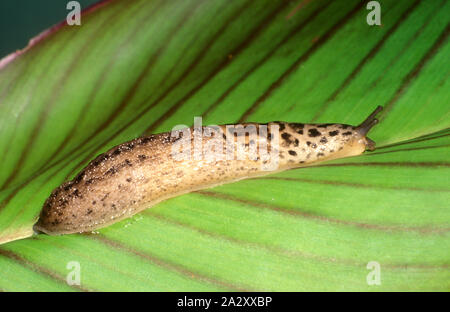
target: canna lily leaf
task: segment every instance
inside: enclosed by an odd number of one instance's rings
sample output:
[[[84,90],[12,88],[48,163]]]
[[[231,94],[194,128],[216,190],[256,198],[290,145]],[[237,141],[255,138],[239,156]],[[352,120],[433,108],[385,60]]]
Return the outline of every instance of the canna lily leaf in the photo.
[[[368,26],[366,2],[353,0],[253,1],[147,1],[129,1],[104,1],[83,13],[81,26],[58,25],[34,39],[27,48],[0,61],[0,260],[0,290],[13,291],[164,291],[303,291],[359,291],[450,290],[450,237],[449,182],[450,120],[449,1],[380,1],[382,26]],[[55,187],[70,179],[96,155],[120,143],[144,134],[170,131],[176,124],[192,125],[194,116],[202,116],[204,125],[248,121],[333,122],[359,124],[376,105],[384,106],[379,123],[369,135],[379,149],[362,155],[203,190],[167,200],[135,216],[94,233],[57,236],[33,235],[32,227],[46,198]],[[65,281],[73,263],[79,263],[81,284],[70,285]]]

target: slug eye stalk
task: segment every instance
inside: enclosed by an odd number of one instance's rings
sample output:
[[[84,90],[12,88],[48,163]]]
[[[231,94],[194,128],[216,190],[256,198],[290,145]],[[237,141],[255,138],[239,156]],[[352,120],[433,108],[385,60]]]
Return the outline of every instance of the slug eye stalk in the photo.
[[[374,117],[384,108],[382,106],[378,106],[362,123],[355,128],[355,130],[359,132],[362,136],[364,136],[369,132],[371,128],[379,122],[380,121]]]
[[[374,117],[379,113],[379,112],[383,110],[383,106],[377,106],[377,108],[359,125],[354,129],[362,136],[365,137],[366,143],[366,148],[371,151],[375,150],[375,142],[366,136],[366,135],[371,129],[374,126],[380,121]]]

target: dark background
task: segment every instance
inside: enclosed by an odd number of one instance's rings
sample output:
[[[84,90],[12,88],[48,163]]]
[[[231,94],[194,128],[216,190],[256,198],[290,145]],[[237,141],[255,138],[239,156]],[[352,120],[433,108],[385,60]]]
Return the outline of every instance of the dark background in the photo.
[[[0,58],[1,58],[17,50],[25,47],[30,39],[46,29],[64,20],[69,12],[66,8],[67,3],[71,0],[0,0]],[[100,0],[78,0],[82,10]]]

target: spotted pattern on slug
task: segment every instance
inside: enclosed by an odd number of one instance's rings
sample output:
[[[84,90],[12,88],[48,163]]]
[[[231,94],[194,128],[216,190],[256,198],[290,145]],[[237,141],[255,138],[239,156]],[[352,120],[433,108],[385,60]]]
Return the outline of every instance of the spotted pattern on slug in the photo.
[[[379,107],[358,127],[340,124],[310,124],[279,122],[272,122],[262,125],[254,123],[242,124],[242,127],[254,127],[258,130],[254,133],[234,131],[228,124],[217,127],[220,131],[210,136],[197,136],[199,132],[191,128],[187,135],[182,131],[175,133],[162,133],[140,138],[121,144],[98,156],[87,165],[74,179],[63,184],[54,190],[44,204],[38,221],[34,227],[35,231],[54,235],[90,231],[106,226],[133,215],[165,199],[189,192],[242,179],[274,173],[260,168],[270,161],[266,155],[261,153],[259,148],[267,146],[267,151],[276,155],[277,163],[276,171],[312,165],[327,160],[358,155],[368,149],[373,150],[376,145],[365,135],[377,122],[375,115],[383,108]],[[209,153],[202,148],[199,153],[206,157],[178,160],[172,157],[173,146],[183,140],[193,148],[199,137],[202,146],[212,146],[223,154],[229,147],[232,152],[232,159],[208,159]],[[211,128],[203,127],[201,133],[211,132]],[[256,151],[255,157],[242,157]],[[222,143],[217,146],[211,143]],[[267,132],[262,131],[264,125]]]

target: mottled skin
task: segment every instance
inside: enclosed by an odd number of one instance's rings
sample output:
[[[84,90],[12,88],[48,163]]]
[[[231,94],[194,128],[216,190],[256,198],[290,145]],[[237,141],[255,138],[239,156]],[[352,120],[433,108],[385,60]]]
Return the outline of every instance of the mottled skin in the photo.
[[[101,228],[133,215],[165,199],[189,192],[246,178],[264,175],[288,169],[312,165],[318,162],[361,154],[367,149],[374,149],[374,142],[364,136],[376,122],[374,115],[381,109],[377,109],[364,123],[357,127],[339,124],[304,124],[280,122],[273,122],[266,125],[272,136],[260,135],[252,136],[243,132],[233,136],[225,127],[221,126],[220,142],[229,144],[234,148],[240,144],[243,148],[241,152],[234,150],[234,159],[228,160],[195,159],[177,160],[172,157],[172,145],[184,138],[178,131],[174,137],[170,132],[136,139],[117,146],[96,158],[71,181],[65,183],[54,190],[44,204],[40,217],[34,228],[38,232],[42,232],[53,235],[90,231]],[[240,161],[236,156],[243,151],[248,152],[250,144],[268,144],[268,149],[279,156],[278,165],[274,171],[261,170],[263,163],[269,162],[257,152],[257,156],[250,160],[247,153]],[[194,130],[188,136],[184,136],[194,151]],[[205,145],[213,138],[203,136],[200,141]],[[241,135],[244,141],[237,141]],[[207,156],[204,150],[200,156]]]

